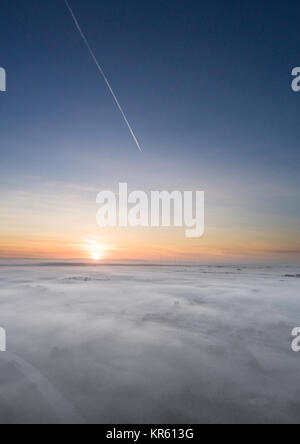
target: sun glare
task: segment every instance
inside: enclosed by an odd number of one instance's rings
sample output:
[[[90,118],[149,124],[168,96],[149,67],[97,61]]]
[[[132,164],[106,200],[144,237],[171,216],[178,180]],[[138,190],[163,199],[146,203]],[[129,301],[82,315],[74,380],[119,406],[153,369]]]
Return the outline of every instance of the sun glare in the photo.
[[[92,254],[91,257],[94,261],[98,261],[102,259],[103,255],[102,253],[94,253],[96,254]]]
[[[88,240],[87,243],[87,249],[89,253],[90,257],[93,261],[99,261],[102,259],[103,259],[105,251],[105,247],[101,245],[98,244],[97,241],[93,240]]]

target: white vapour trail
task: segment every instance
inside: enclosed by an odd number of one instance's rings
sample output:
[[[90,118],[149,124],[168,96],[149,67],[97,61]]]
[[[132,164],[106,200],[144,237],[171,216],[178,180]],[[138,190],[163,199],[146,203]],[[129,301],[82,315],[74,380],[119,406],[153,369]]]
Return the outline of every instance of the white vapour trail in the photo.
[[[67,7],[79,32],[86,46],[96,65],[102,76],[110,91],[117,106],[121,113],[130,132],[139,150],[142,152],[141,146],[140,145],[127,118],[109,82],[104,72],[93,51],[84,33],[81,28],[77,19],[68,1],[64,0]]]
[[[0,357],[0,361],[3,360],[7,362],[12,363],[17,366],[18,369],[27,381],[32,384],[35,389],[36,389],[44,400],[51,408],[57,417],[58,417],[61,424],[84,424],[86,423],[85,419],[81,416],[69,401],[63,397],[63,396],[51,383],[48,379],[44,376],[34,367],[23,359],[13,353],[5,352],[1,352]]]

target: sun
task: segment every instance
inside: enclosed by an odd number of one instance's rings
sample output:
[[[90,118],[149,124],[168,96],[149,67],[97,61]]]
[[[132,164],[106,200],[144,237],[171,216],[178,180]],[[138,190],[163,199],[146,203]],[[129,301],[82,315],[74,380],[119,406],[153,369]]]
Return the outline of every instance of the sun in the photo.
[[[97,243],[97,241],[93,240],[88,240],[87,243],[86,248],[88,251],[91,260],[92,259],[94,261],[98,261],[102,260],[105,254],[105,248],[104,246]]]
[[[95,261],[98,261],[102,259],[103,257],[103,253],[94,253],[91,255],[91,259]]]

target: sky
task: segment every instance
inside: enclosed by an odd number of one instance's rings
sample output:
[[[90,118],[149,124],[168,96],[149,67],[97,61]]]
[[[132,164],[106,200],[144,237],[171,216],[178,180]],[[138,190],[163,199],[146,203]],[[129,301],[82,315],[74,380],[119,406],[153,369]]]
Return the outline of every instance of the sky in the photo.
[[[7,71],[7,92],[0,94],[0,197],[1,213],[0,236],[0,258],[93,259],[93,245],[98,245],[102,260],[137,260],[179,262],[300,262],[299,133],[300,94],[291,90],[291,70],[300,64],[299,27],[300,5],[296,2],[162,0],[149,2],[133,0],[70,0],[71,5],[123,108],[143,149],[139,152],[106,86],[76,30],[63,0],[2,0],[0,19],[0,65]],[[127,182],[131,190],[204,190],[206,194],[206,231],[201,239],[186,239],[180,229],[100,229],[96,224],[96,196],[103,188],[117,191],[119,182]]]

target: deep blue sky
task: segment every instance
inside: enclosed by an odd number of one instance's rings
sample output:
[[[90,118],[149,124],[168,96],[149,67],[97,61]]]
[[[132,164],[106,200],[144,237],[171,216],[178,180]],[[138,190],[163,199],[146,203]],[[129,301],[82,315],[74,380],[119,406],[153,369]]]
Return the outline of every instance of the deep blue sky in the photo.
[[[291,68],[300,65],[300,5],[298,1],[213,1],[69,0],[124,109],[144,150],[142,156],[138,151],[105,85],[85,48],[62,0],[2,0],[0,19],[0,66],[7,69],[8,91],[0,96],[0,185],[27,187],[35,180],[61,181],[104,187],[124,180],[151,188],[196,186],[215,193],[240,189],[249,197],[252,188],[258,196],[267,190],[266,200],[298,220],[297,191],[299,187],[300,94],[291,91]],[[277,203],[277,192],[283,188],[286,199]]]
[[[300,6],[298,2],[228,1],[133,1],[115,0],[111,1],[71,0],[72,5],[125,109],[146,152],[165,155],[179,155],[183,147],[186,154],[242,164],[267,162],[270,166],[279,164],[294,171],[299,158],[299,96],[290,91],[291,68],[300,64],[300,47],[299,30]],[[3,166],[23,166],[23,159],[38,161],[42,156],[51,159],[75,139],[79,143],[71,149],[81,149],[81,143],[88,143],[94,151],[105,143],[120,149],[119,142],[122,137],[122,150],[134,151],[128,132],[75,29],[62,0],[40,1],[2,0],[1,5],[0,28],[0,65],[6,67],[8,74],[8,95],[1,97],[1,154],[5,154]]]

